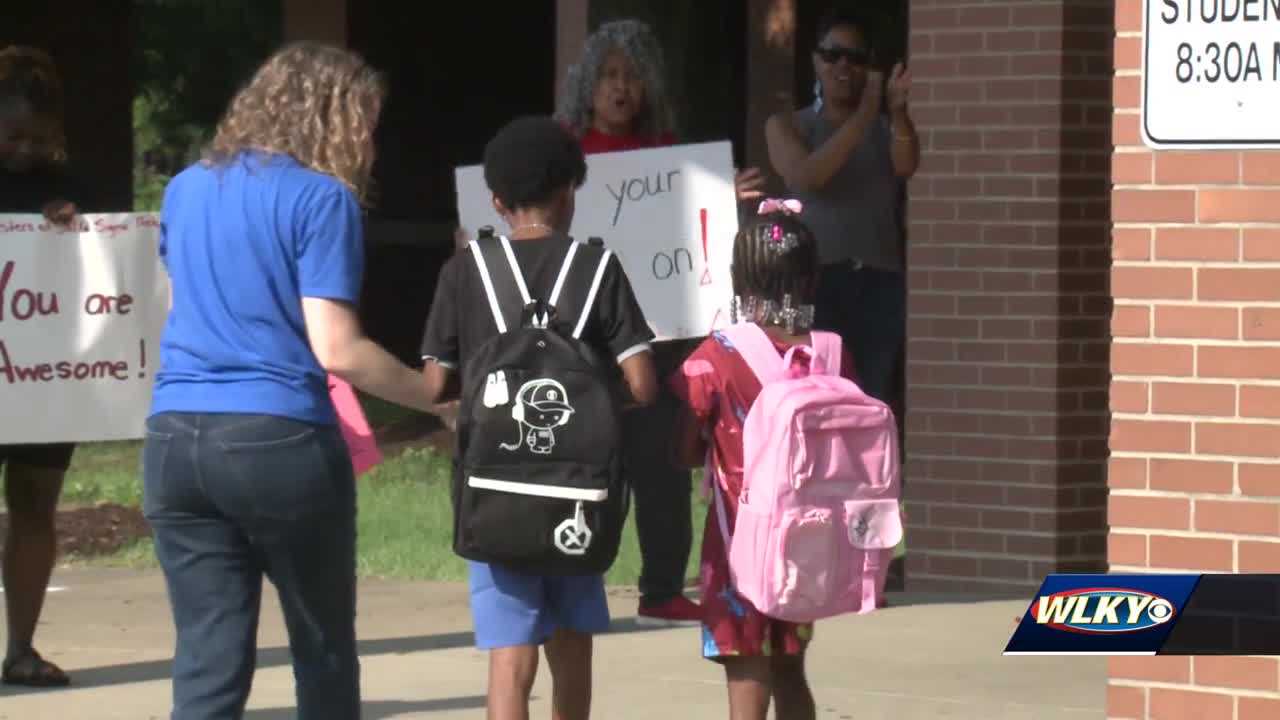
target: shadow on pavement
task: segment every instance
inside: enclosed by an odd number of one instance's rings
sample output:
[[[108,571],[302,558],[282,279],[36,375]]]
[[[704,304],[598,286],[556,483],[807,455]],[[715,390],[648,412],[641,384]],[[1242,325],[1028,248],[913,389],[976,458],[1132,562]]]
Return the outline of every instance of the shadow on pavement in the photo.
[[[459,710],[482,709],[486,707],[486,696],[465,696],[461,697],[412,702],[406,701],[363,701],[360,714],[364,720],[386,720],[413,713],[427,713]],[[296,716],[296,707],[247,710],[243,720],[293,720]]]
[[[944,605],[972,604],[1018,600],[1024,600],[1029,603],[1032,599],[1032,592],[1025,595],[1009,593],[953,593],[893,592],[886,594],[887,608],[946,604]]]
[[[171,659],[72,669],[72,690],[147,682],[169,678],[171,674]],[[474,640],[472,631],[393,638],[367,639],[359,643],[360,657],[390,654],[409,654],[418,652],[472,647]],[[1018,599],[1012,596],[915,593],[889,593],[888,598],[888,609],[921,605],[978,603]],[[613,619],[606,634],[625,634],[689,628],[674,628],[639,625],[633,616]],[[290,666],[291,659],[288,647],[272,647],[259,650],[257,665],[259,669],[273,667]],[[5,688],[5,694],[13,695],[43,691],[29,689]]]
[[[79,689],[136,683],[165,679],[171,677],[171,660],[153,661],[121,664],[69,670],[73,683],[72,688]],[[359,652],[362,657],[386,654],[404,654],[424,651],[471,647],[474,635],[469,631],[443,634],[366,640],[359,643]],[[258,669],[292,665],[288,647],[273,647],[259,650],[257,664]]]
[[[171,659],[84,668],[69,670],[73,681],[72,689],[83,689],[154,681],[171,678]],[[473,647],[473,633],[468,631],[397,638],[370,639],[359,642],[359,653],[362,658],[372,656],[390,654],[408,654],[418,652]],[[257,664],[258,669],[291,665],[291,659],[288,647],[272,647],[259,650]],[[637,624],[634,618],[619,618],[611,623],[608,634],[658,631],[670,628],[642,626]],[[12,694],[34,691],[20,690]]]

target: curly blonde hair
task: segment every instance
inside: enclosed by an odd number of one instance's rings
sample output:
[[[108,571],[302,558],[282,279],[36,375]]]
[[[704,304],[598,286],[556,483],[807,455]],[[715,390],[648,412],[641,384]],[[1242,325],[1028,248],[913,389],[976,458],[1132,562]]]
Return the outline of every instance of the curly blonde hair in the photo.
[[[50,55],[38,48],[14,45],[0,50],[0,107],[33,113],[40,131],[38,151],[44,161],[52,166],[66,163],[67,155],[64,122],[64,92],[56,66]]]
[[[628,19],[605,23],[587,38],[580,61],[568,69],[555,117],[580,138],[591,126],[594,94],[605,62],[610,52],[616,49],[625,56],[642,79],[645,87],[644,106],[636,118],[633,133],[652,138],[675,132],[674,114],[667,94],[664,59],[660,45],[650,27],[641,20]]]
[[[386,91],[385,79],[356,54],[341,48],[311,43],[296,43],[283,48],[266,61],[242,90],[232,100],[203,158],[210,164],[226,164],[248,149],[288,155],[304,166],[337,178],[364,202],[369,194],[374,151],[373,135]]]

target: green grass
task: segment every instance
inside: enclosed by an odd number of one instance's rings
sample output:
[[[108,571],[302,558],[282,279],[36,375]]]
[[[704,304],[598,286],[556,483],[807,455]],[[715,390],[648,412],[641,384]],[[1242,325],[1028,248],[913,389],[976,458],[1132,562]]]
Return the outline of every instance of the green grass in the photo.
[[[66,477],[62,497],[63,504],[90,504],[108,502],[135,507],[140,506],[142,495],[140,466],[141,454],[141,442],[137,441],[78,444]]]
[[[358,480],[358,571],[362,576],[418,580],[459,581],[465,579],[465,563],[452,552],[452,515],[448,487],[450,460],[430,449],[411,449],[387,460]],[[78,447],[64,487],[63,504],[89,504],[108,501],[135,507],[141,504],[140,442],[82,444]],[[640,573],[640,558],[632,511],[628,519],[619,555],[606,580],[613,585],[635,585]],[[110,556],[89,560],[92,564],[116,567],[149,568],[156,566],[151,540],[143,539]],[[695,492],[694,503],[694,544],[687,577],[696,575],[705,505]],[[377,427],[406,414],[394,406],[375,405],[370,408],[370,423]]]
[[[416,414],[415,411],[357,391],[362,408],[371,427],[377,429],[386,427]]]
[[[452,517],[448,491],[449,459],[426,449],[414,449],[390,460],[359,479],[359,570],[362,575],[408,579],[465,580],[465,563],[452,552]],[[634,585],[639,575],[640,559],[632,512],[627,522],[619,555],[607,578],[609,584]],[[696,570],[705,505],[695,497],[695,546],[690,563],[691,573]]]
[[[429,449],[412,449],[390,458],[357,481],[359,502],[358,521],[358,571],[362,576],[422,580],[457,581],[465,579],[465,563],[451,551],[452,529],[448,484],[450,460]],[[66,505],[112,502],[135,507],[141,505],[140,458],[141,442],[79,444],[65,483],[63,501]],[[628,518],[618,558],[606,577],[612,585],[635,585],[641,566],[633,510]],[[150,539],[143,539],[108,557],[91,560],[94,564],[129,567],[154,567],[155,562]],[[361,397],[371,426],[379,429],[411,415],[411,411],[370,397]],[[696,474],[693,495],[694,544],[686,577],[696,576],[707,505],[699,493],[700,473]],[[897,555],[905,554],[905,542],[897,550]]]

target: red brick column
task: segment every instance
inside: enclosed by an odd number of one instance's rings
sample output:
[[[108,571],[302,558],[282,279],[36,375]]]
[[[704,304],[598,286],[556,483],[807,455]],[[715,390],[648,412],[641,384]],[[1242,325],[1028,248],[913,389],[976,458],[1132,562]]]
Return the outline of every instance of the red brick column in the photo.
[[[980,3],[935,0],[912,3],[910,56],[915,85],[913,108],[923,136],[924,163],[909,192],[908,464],[906,488],[909,515],[907,585],[909,589],[1013,591],[1025,596],[1050,572],[1105,568],[1105,482],[1108,364],[1108,242],[1113,3],[1100,0],[1019,0]]]
[[[1113,291],[1115,297],[1111,437],[1109,558],[1114,571],[1165,571],[1280,572],[1280,307],[1280,152],[1153,152],[1142,144],[1139,127],[1143,14],[1142,0],[1119,0],[1116,21]],[[1202,717],[1229,720],[1280,719],[1280,665],[1275,658],[1228,657],[1112,658],[1107,712],[1110,718]]]

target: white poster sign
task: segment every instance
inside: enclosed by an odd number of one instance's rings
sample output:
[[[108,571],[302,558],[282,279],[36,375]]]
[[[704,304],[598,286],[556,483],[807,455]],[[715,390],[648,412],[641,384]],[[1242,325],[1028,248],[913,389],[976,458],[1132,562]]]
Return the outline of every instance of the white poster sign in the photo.
[[[1145,0],[1142,123],[1144,140],[1150,147],[1191,149],[1280,147],[1280,29],[1280,0]]]
[[[0,443],[26,443],[117,440],[141,437],[150,403],[153,377],[158,365],[158,341],[167,312],[168,280],[157,254],[159,219],[153,214],[82,215],[72,230],[57,230],[38,215],[0,215]]]
[[[698,337],[727,324],[731,287],[729,271],[733,240],[738,229],[731,146],[727,141],[604,154],[588,155],[588,178],[576,197],[576,211],[570,234],[580,241],[597,236],[619,257],[654,333],[661,339]],[[471,237],[481,226],[490,225],[500,234],[509,230],[493,208],[481,166],[467,166],[456,169],[459,221]]]

